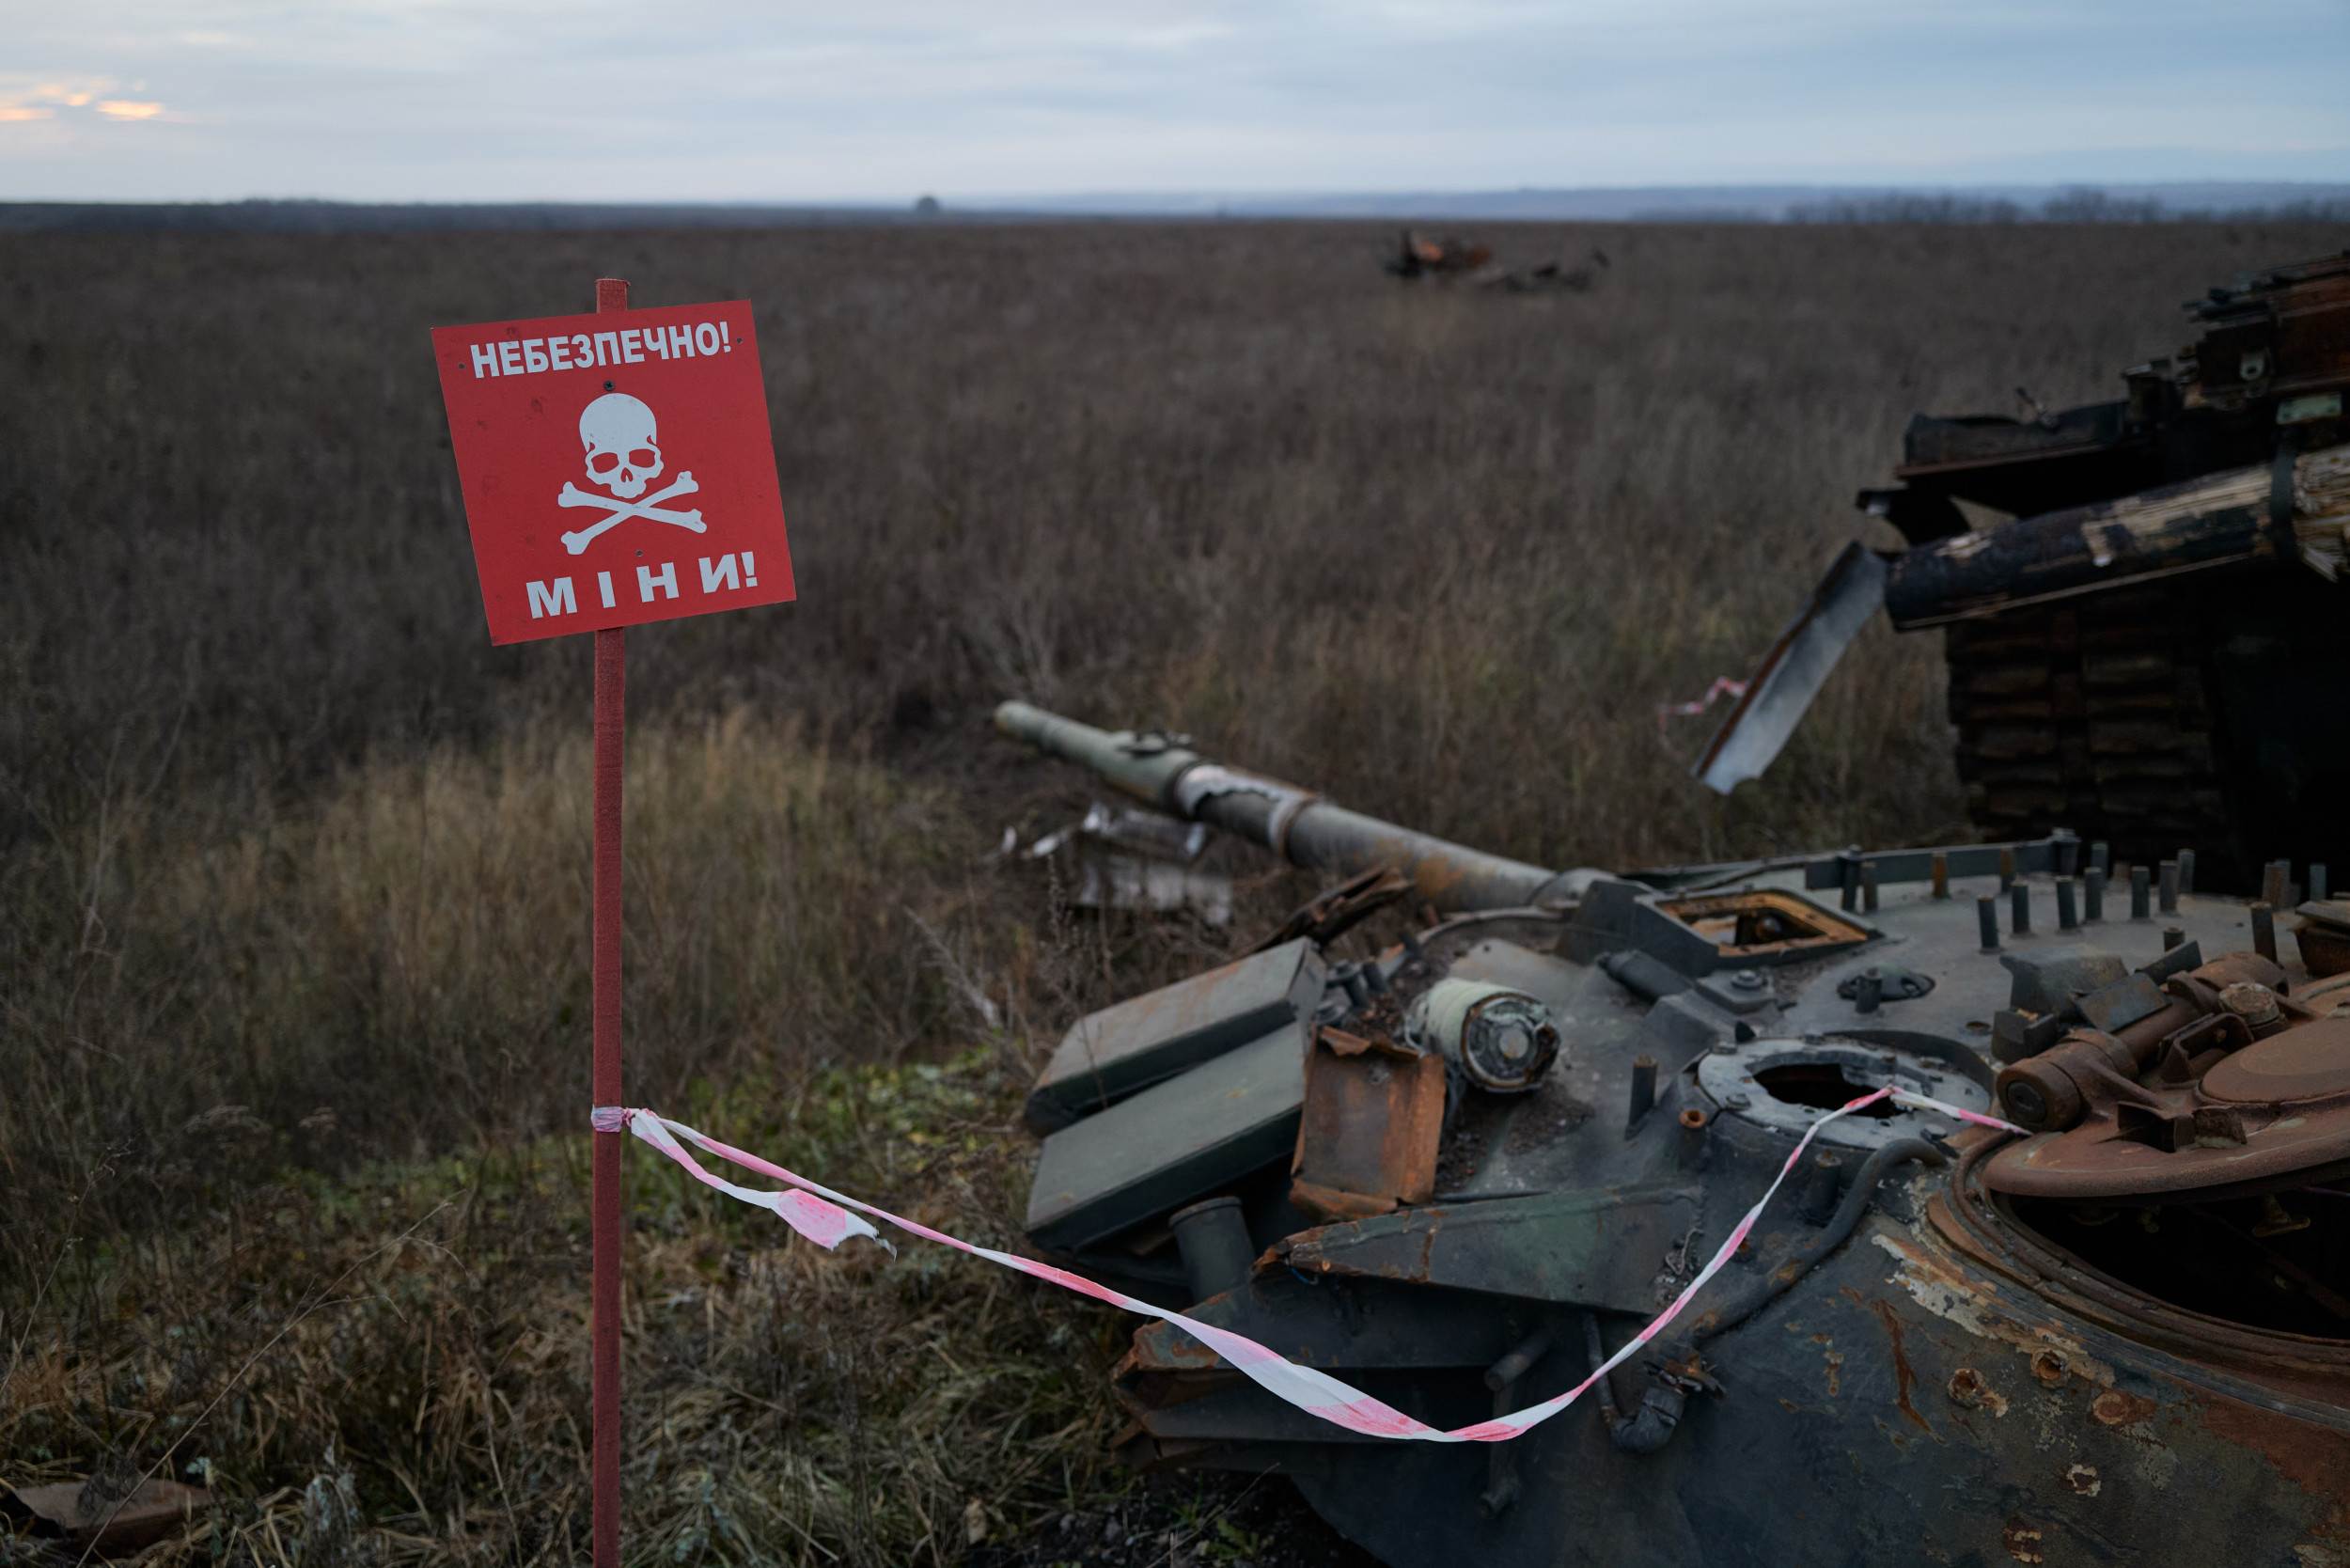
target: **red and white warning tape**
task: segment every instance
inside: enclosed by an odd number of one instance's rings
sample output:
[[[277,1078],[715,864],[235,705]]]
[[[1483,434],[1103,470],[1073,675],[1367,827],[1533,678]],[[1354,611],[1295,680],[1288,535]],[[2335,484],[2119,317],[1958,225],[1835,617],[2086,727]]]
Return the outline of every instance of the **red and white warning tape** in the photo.
[[[1720,698],[1739,698],[1745,696],[1749,682],[1724,676],[1717,678],[1702,698],[1695,701],[1662,704],[1655,710],[1660,734],[1666,729],[1668,720],[1674,716],[1695,716],[1702,714]]]
[[[1295,1364],[1244,1336],[1147,1303],[1052,1265],[976,1246],[839,1193],[674,1121],[639,1108],[596,1107],[591,1120],[598,1132],[627,1131],[675,1160],[700,1182],[750,1204],[768,1209],[810,1241],[830,1249],[852,1235],[881,1236],[859,1214],[870,1215],[916,1235],[1142,1315],[1166,1321],[1204,1342],[1232,1367],[1284,1402],[1352,1432],[1372,1436],[1450,1443],[1507,1441],[1559,1413],[1661,1333],[1738,1250],[1814,1137],[1829,1122],[1888,1098],[1978,1124],[2023,1134],[2014,1124],[1888,1086],[1858,1098],[1823,1118],[1807,1131],[1770,1186],[1672,1304],[1589,1377],[1562,1394],[1525,1409],[1452,1431],[1437,1430],[1319,1371]],[[744,1188],[713,1174],[687,1152],[683,1143],[785,1184],[792,1190],[775,1192]]]

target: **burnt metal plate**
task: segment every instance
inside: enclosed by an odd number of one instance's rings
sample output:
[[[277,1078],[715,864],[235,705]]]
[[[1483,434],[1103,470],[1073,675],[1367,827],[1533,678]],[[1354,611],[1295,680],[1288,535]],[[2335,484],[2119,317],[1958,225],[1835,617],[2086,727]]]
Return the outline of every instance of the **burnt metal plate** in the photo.
[[[1161,1440],[1376,1445],[1384,1439],[1340,1427],[1281,1401],[1231,1371],[1168,1374],[1134,1373],[1114,1388],[1129,1414],[1144,1432]]]
[[[1248,1336],[1297,1364],[1324,1369],[1486,1369],[1526,1338],[1539,1319],[1537,1308],[1497,1310],[1483,1296],[1427,1291],[1407,1283],[1352,1276],[1340,1283],[1276,1264],[1242,1287],[1191,1306],[1183,1316]],[[1226,1365],[1216,1352],[1175,1323],[1158,1319],[1137,1328],[1120,1377],[1133,1371],[1213,1370]]]
[[[1386,1213],[1402,1204],[1425,1203],[1434,1192],[1446,1095],[1444,1058],[1380,1039],[1366,1039],[1327,1027],[1318,1029],[1307,1058],[1305,1101],[1292,1168],[1292,1202],[1302,1212],[1323,1221]]]
[[[2130,975],[2125,980],[2077,999],[2078,1009],[2091,1027],[2111,1035],[2161,1011],[2169,1002],[2151,978],[2142,972]]]
[[[2044,1135],[2002,1152],[1984,1164],[1983,1182],[1992,1190],[2013,1196],[2060,1199],[2162,1199],[2184,1195],[2209,1198],[2250,1193],[2305,1180],[2350,1162],[2350,1118],[2338,1111],[2315,1125],[2304,1118],[2290,1119],[2292,1125],[2253,1130],[2245,1143],[2231,1147],[2193,1147],[2171,1152],[2107,1131],[2107,1137],[2084,1138],[2080,1127],[2060,1135]]]
[[[1715,1048],[1697,1063],[1697,1088],[1728,1114],[1779,1134],[1800,1137],[1845,1103],[1888,1084],[1969,1110],[1988,1110],[1991,1098],[1984,1088],[1951,1063],[1931,1060],[1897,1047],[1830,1036],[1817,1039],[1766,1039]],[[1867,1111],[1838,1119],[1819,1132],[1817,1144],[1872,1151],[1898,1137],[1953,1134],[1962,1126],[1955,1118],[1881,1101]]]
[[[2118,954],[2085,947],[2075,949],[2047,949],[2002,953],[1998,960],[2013,976],[2007,1007],[2044,1017],[2064,1013],[2082,996],[2098,996],[2130,979],[2130,965]]]
[[[2218,1100],[2248,1103],[2309,1100],[2316,1097],[2350,1094],[2350,1019],[2327,1018],[2293,1028],[2238,1050],[2215,1065],[2202,1078],[2202,1093]]]
[[[2350,932],[2350,900],[2310,900],[2299,904],[2294,912],[2307,919]]]
[[[1646,953],[1692,980],[1726,969],[1798,964],[1859,946],[1883,934],[1850,916],[1836,914],[1794,890],[1763,886],[1696,895],[1657,894],[1622,881],[1603,881],[1592,885],[1559,938],[1559,955],[1576,963],[1592,963],[1606,953],[1632,949]]]
[[[2279,1108],[2248,1105],[2215,1137],[2205,1137],[2202,1115],[2196,1118],[2195,1137],[2170,1151],[2130,1134],[2114,1120],[2102,1118],[2060,1134],[2040,1136],[2002,1150],[1982,1166],[1984,1185],[2010,1196],[2071,1200],[2208,1198],[2248,1194],[2302,1182],[2350,1164],[2350,1095]]]
[[[1288,1242],[1287,1262],[1306,1278],[1352,1275],[1644,1314],[1655,1309],[1655,1279],[1668,1256],[1703,1218],[1700,1195],[1691,1187],[1598,1188],[1410,1209],[1304,1232]]]
[[[1795,893],[1776,889],[1748,889],[1736,892],[1659,901],[1658,909],[1715,947],[1716,967],[1814,956],[1868,942],[1874,933]]]
[[[1761,776],[1780,752],[1842,654],[1882,604],[1888,570],[1884,560],[1856,541],[1844,546],[1809,599],[1785,627],[1691,773],[1717,793],[1728,795],[1738,783]]]
[[[2323,903],[2304,902],[2297,911],[2305,918],[2295,939],[2304,966],[2313,978],[2325,978],[2350,971],[2350,925],[2335,923],[2340,917],[2333,913],[2350,908],[2338,902],[2328,901]],[[2326,911],[2323,916],[2312,911]]]

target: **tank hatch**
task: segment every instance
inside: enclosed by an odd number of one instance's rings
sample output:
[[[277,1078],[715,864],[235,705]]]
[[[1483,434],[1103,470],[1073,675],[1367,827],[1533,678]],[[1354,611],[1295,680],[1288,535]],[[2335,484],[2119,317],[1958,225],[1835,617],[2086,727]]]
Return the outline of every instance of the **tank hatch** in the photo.
[[[1923,1036],[1904,1040],[1902,1045],[1837,1035],[1717,1043],[1694,1068],[1697,1087],[1727,1114],[1775,1134],[1800,1137],[1841,1106],[1877,1088],[1895,1086],[1970,1111],[1986,1111],[1990,1099],[1981,1063]],[[1947,1137],[1962,1129],[1958,1120],[1887,1101],[1823,1127],[1816,1141],[1829,1147],[1873,1150],[1903,1137]],[[1904,1047],[1916,1043],[1936,1049],[1935,1058]]]
[[[1983,1167],[1984,1184],[2010,1197],[2071,1200],[2203,1201],[2304,1186],[2350,1172],[2350,977],[2342,975],[2289,996],[2282,972],[2252,955],[2237,953],[2166,981],[2162,1008],[2117,1029],[2076,1028],[2050,1048],[2007,1068],[1998,1080],[2003,1110],[2042,1132],[1998,1153]]]

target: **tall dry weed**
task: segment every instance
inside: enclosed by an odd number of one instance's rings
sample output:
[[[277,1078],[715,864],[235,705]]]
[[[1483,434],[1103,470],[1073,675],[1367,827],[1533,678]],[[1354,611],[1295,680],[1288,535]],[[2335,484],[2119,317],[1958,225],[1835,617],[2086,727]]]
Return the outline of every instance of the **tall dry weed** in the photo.
[[[85,835],[24,845],[13,878],[28,907],[55,911],[60,963],[23,973],[8,1002],[18,1063],[14,1091],[0,1101],[0,1141],[27,1194],[70,1190],[84,1159],[113,1147],[161,1200],[189,1117],[219,1105],[241,1105],[293,1155],[431,1153],[475,1137],[572,1124],[587,1100],[589,739],[540,721],[478,752],[444,745],[364,767],[306,803],[264,800],[213,838],[186,834],[155,801],[115,808]],[[954,999],[909,930],[910,909],[948,920],[972,842],[951,799],[738,711],[705,722],[640,724],[630,745],[627,807],[625,1006],[633,1089],[672,1101],[697,1076],[726,1079],[788,1063],[894,1060],[942,1039]]]
[[[154,812],[117,817],[92,944],[54,984],[11,994],[11,1092],[0,1100],[11,1212],[0,1299],[0,1478],[15,1485],[122,1464],[208,1480],[223,1506],[157,1561],[572,1560],[584,1541],[586,1100],[588,742],[540,725],[478,755],[446,746],[369,766],[212,842],[161,834]],[[1038,1008],[1001,907],[981,912],[968,831],[949,798],[737,712],[705,722],[640,724],[629,754],[627,1017],[631,1099],[667,1106],[987,1242],[1011,1244],[1026,1160],[1001,1134],[1027,1083],[1016,1038],[982,1023]],[[634,1167],[628,1319],[633,1543],[668,1560],[954,1561],[970,1509],[1016,1518],[1104,1437],[1092,1386],[1112,1353],[1105,1316],[949,1255],[814,1252],[642,1159]],[[906,1058],[959,1040],[973,1042],[945,1065]],[[74,855],[37,857],[70,885]]]

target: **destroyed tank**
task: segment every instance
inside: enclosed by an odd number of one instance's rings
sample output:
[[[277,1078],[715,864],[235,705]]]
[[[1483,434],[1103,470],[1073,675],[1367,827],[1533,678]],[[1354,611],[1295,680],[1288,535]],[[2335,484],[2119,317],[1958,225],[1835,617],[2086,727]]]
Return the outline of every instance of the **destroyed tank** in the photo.
[[[2025,416],[1913,417],[1894,486],[1860,491],[1859,507],[1895,526],[1911,547],[1878,566],[1849,552],[1774,655],[1812,618],[1847,606],[1834,635],[1810,632],[1825,661],[1794,662],[1823,676],[1879,594],[1897,630],[1944,629],[1958,769],[1976,825],[1991,836],[2033,837],[2064,825],[2139,860],[2192,844],[2217,885],[2248,888],[2258,866],[2275,857],[2342,860],[2350,848],[2350,608],[2342,582],[2350,487],[2343,397],[2350,384],[2350,253],[2248,276],[2186,306],[2202,333],[2176,356],[2124,370],[2125,398]],[[1819,682],[1797,679],[1779,713],[1734,712],[1698,770],[1721,791],[1765,766]],[[1720,766],[1737,730],[1759,725],[1766,733],[1744,766]],[[2006,517],[1970,521],[1961,501]]]
[[[1309,791],[1204,759],[1179,737],[1103,730],[1009,702],[998,728],[1177,818],[1234,833],[1334,885],[1242,959],[1081,1019],[1055,1050],[1027,1104],[1042,1140],[1026,1231],[1034,1249],[1101,1282],[1241,1334],[1447,1431],[1534,1404],[1575,1386],[1665,1311],[1813,1130],[1816,1139],[1732,1259],[1648,1344],[1578,1403],[1509,1442],[1442,1445],[1359,1436],[1277,1400],[1169,1320],[1137,1329],[1107,1391],[1128,1417],[1119,1453],[1141,1471],[1199,1466],[1286,1475],[1333,1527],[1393,1567],[1949,1562],[2350,1563],[2350,938],[2314,865],[2307,922],[2272,907],[2292,867],[2270,867],[2261,905],[2199,889],[2191,852],[2153,866],[2064,832],[2001,843],[1835,854],[1621,874],[1527,865],[1355,813]],[[2005,1131],[1896,1101],[1829,1121],[1832,1110],[1886,1085],[2020,1126]],[[1421,909],[1406,938],[1375,952],[1348,923],[1392,902]]]

